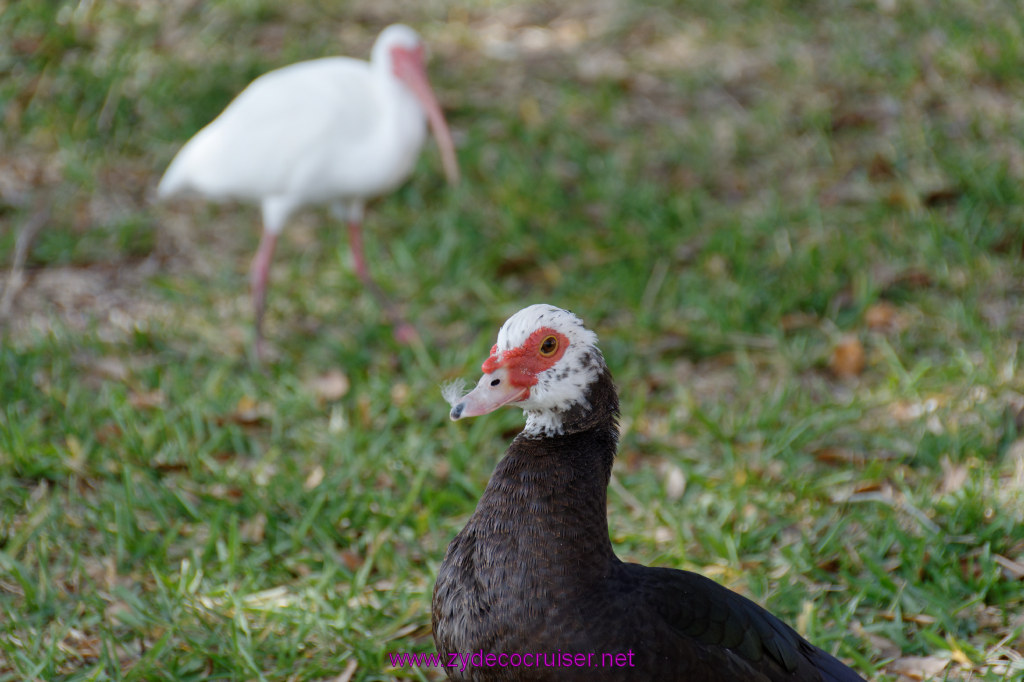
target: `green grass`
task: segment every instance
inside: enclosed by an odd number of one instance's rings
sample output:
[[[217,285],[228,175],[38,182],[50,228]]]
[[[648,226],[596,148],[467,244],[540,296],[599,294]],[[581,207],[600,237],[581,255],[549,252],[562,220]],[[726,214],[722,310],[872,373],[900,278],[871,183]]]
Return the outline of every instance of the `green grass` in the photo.
[[[376,276],[426,338],[426,353],[396,345],[383,315],[352,272],[344,233],[322,209],[304,212],[286,230],[272,273],[267,331],[279,357],[261,373],[245,361],[251,321],[245,272],[259,233],[257,210],[184,201],[155,206],[152,190],[176,149],[259,73],[285,63],[339,52],[363,57],[388,16],[374,3],[226,1],[182,5],[109,1],[12,3],[0,8],[0,259],[10,262],[17,228],[45,209],[50,217],[29,258],[29,279],[4,327],[0,352],[0,680],[191,680],[439,679],[434,672],[390,669],[386,652],[430,651],[430,593],[445,547],[467,518],[520,417],[512,411],[452,425],[437,386],[455,376],[473,380],[501,322],[518,308],[541,300],[573,309],[598,333],[622,396],[624,433],[609,508],[613,543],[623,558],[700,571],[759,601],[874,680],[893,680],[920,656],[951,660],[936,679],[1015,680],[1024,671],[1024,582],[1012,569],[1024,563],[1024,264],[1024,25],[1013,3],[663,2],[556,5],[538,2],[436,3],[404,15],[430,42],[432,79],[459,139],[462,186],[445,188],[434,146],[425,149],[415,178],[367,212],[367,244]],[[850,379],[830,370],[837,344],[850,335],[863,346],[867,366]],[[351,388],[341,397],[324,395],[315,380],[341,369]]]

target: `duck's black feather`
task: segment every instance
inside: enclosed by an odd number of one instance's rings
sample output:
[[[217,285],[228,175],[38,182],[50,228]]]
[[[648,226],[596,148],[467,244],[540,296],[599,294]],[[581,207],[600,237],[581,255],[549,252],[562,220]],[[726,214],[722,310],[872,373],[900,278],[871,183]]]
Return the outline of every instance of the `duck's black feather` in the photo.
[[[618,398],[606,368],[588,392],[586,405],[578,405],[563,416],[564,435],[540,438],[519,435],[498,465],[471,519],[450,545],[439,572],[433,599],[434,640],[445,661],[454,653],[520,654],[520,666],[472,665],[445,669],[452,680],[654,680],[696,682],[855,682],[863,679],[835,658],[807,642],[790,627],[753,602],[693,572],[623,563],[614,555],[608,534],[606,494],[617,443]],[[563,654],[591,655],[587,666],[522,666],[527,653],[547,655],[543,662],[565,661]]]

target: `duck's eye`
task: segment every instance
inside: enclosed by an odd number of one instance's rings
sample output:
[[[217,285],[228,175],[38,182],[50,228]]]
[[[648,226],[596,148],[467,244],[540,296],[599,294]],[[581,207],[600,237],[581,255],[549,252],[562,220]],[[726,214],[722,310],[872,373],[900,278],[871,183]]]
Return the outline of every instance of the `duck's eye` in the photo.
[[[549,335],[542,340],[540,347],[540,354],[545,357],[549,357],[555,354],[558,349],[558,340],[554,335]]]

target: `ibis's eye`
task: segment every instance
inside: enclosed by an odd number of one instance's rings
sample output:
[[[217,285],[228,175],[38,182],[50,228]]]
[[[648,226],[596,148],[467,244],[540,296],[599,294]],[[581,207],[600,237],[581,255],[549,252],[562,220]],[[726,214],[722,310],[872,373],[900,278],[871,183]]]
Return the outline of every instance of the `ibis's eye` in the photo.
[[[549,335],[542,340],[540,347],[540,354],[544,357],[552,357],[558,349],[558,340],[554,335]]]

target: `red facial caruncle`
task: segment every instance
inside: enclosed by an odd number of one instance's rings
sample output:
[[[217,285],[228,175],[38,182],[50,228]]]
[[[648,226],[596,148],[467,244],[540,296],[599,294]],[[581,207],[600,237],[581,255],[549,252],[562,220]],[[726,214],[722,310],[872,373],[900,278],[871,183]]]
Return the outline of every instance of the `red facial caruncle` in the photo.
[[[529,387],[536,385],[538,381],[537,375],[554,366],[563,355],[569,344],[568,337],[548,327],[541,327],[533,332],[522,345],[503,352],[498,351],[497,345],[492,347],[490,357],[482,364],[482,371],[486,374],[491,374],[502,367],[508,371],[508,381],[515,387],[526,389],[525,397],[529,397]]]

